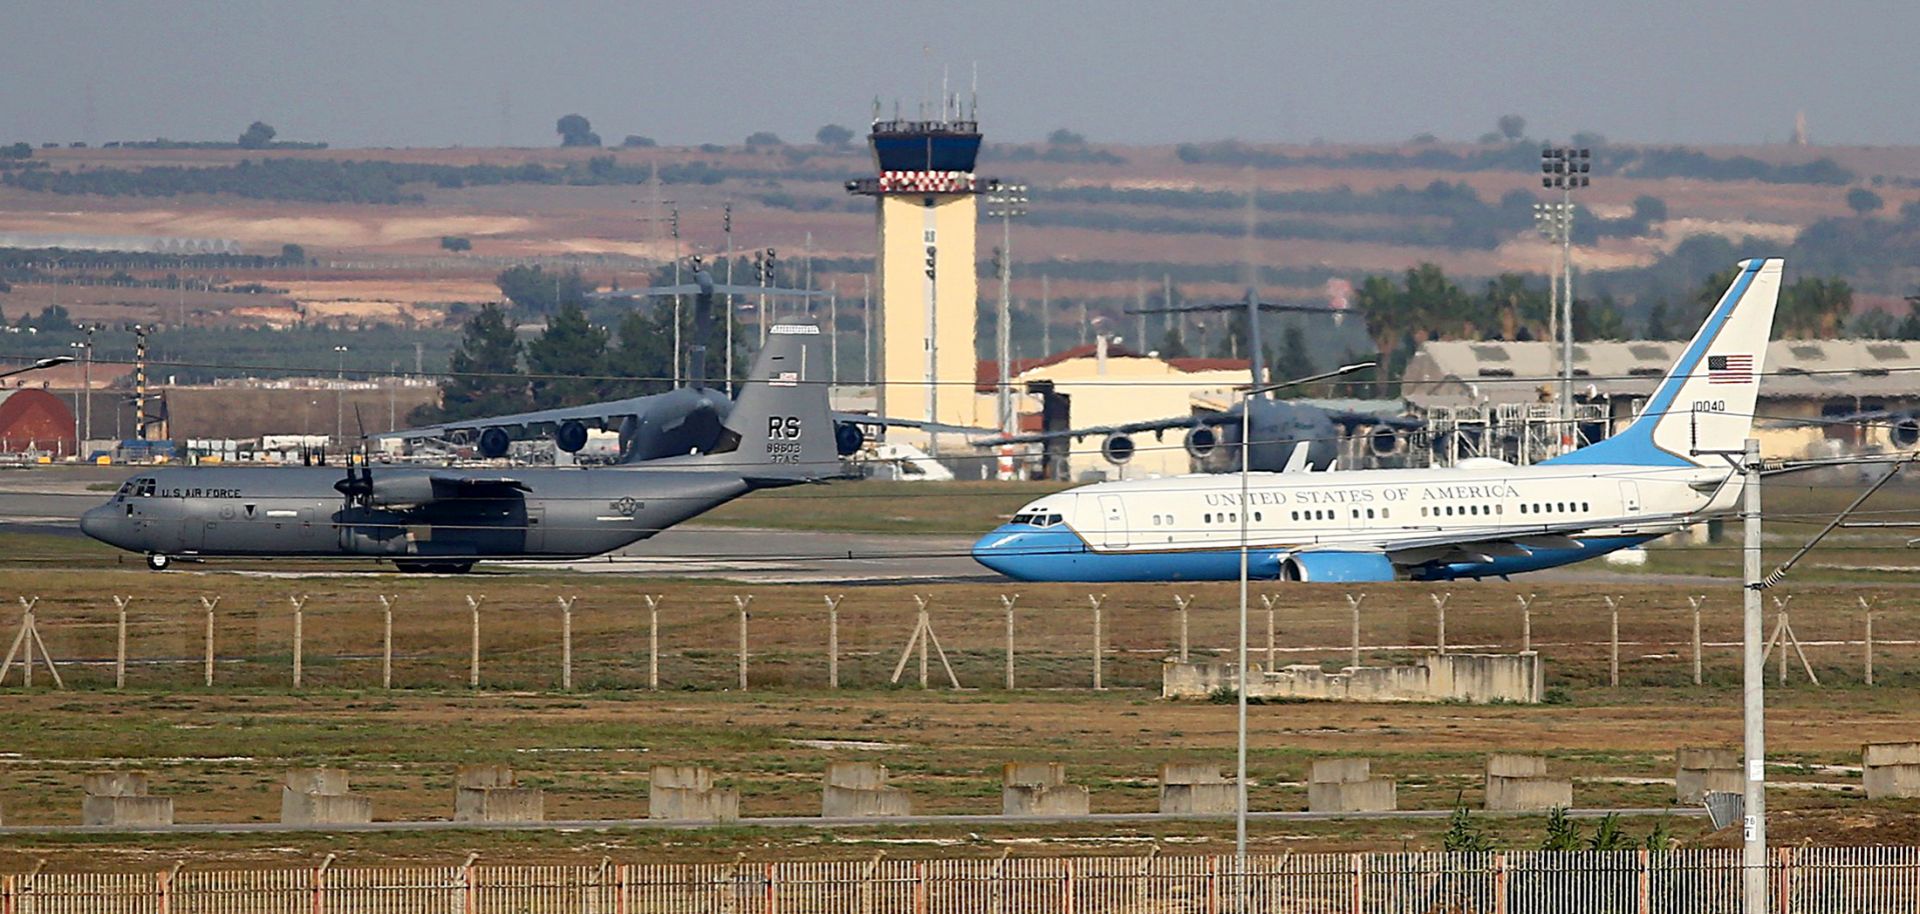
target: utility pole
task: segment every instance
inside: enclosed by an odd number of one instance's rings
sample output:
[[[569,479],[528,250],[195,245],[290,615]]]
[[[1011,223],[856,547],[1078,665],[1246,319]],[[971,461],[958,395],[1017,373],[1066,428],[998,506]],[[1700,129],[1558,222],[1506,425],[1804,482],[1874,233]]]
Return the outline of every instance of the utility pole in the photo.
[[[1005,434],[1012,435],[1017,431],[1010,378],[1011,342],[1011,314],[1010,291],[1012,253],[1010,239],[1010,223],[1013,218],[1026,215],[1026,185],[994,182],[990,186],[987,196],[988,209],[986,215],[1002,220],[1003,240],[995,259],[1000,281],[1000,292],[997,316],[996,352],[997,364],[997,398],[999,427]]]
[[[724,297],[725,305],[725,354],[722,361],[725,380],[724,389],[727,396],[731,398],[733,394],[733,379],[732,374],[734,351],[734,311],[731,291]],[[723,216],[723,233],[725,238],[726,256],[726,283],[730,288],[733,283],[734,252],[732,227],[731,202],[724,205]]]
[[[1760,451],[1757,439],[1746,439],[1741,468],[1744,473],[1743,552],[1744,557],[1743,618],[1743,781],[1744,811],[1742,865],[1743,914],[1767,914],[1768,880],[1764,780],[1765,749],[1764,728],[1763,612],[1760,593],[1763,583],[1761,568],[1762,546]]]
[[[669,223],[674,246],[673,265],[673,284],[676,288],[673,298],[673,388],[680,387],[682,376],[682,297],[677,290],[681,281],[680,268],[681,249],[680,241],[679,208],[675,206],[670,210]]]

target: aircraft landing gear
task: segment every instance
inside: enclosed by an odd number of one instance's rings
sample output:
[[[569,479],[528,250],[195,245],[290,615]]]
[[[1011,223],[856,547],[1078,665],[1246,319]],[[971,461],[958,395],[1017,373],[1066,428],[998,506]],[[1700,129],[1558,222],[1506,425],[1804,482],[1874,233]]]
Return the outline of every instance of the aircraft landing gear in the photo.
[[[474,563],[470,561],[441,561],[427,562],[408,561],[394,563],[397,571],[408,574],[430,573],[443,574],[464,574],[471,570]]]
[[[165,571],[171,566],[172,558],[164,554],[154,553],[150,553],[145,558],[147,567],[151,570],[156,571]]]

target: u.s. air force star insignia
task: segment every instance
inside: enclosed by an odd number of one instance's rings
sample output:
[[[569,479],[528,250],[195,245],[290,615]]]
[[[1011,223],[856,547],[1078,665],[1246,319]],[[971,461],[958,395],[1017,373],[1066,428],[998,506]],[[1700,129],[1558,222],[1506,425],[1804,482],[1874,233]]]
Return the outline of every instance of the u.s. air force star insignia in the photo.
[[[609,503],[609,508],[619,515],[632,517],[638,509],[639,503],[631,497],[625,496]]]

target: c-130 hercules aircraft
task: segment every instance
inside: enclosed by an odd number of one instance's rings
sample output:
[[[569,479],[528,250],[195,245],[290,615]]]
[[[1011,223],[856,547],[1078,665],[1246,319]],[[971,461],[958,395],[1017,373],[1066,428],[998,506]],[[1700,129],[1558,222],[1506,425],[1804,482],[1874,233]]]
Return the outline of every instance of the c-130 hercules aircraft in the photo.
[[[798,484],[843,475],[828,409],[828,365],[818,327],[807,325],[776,326],[733,406],[718,441],[709,452],[591,470],[559,468],[478,469],[368,466],[279,468],[179,468],[148,471],[128,480],[108,503],[85,512],[79,523],[85,534],[123,549],[145,553],[150,568],[163,571],[175,557],[364,557],[391,560],[400,572],[466,572],[480,559],[585,558],[628,545],[757,489]]]

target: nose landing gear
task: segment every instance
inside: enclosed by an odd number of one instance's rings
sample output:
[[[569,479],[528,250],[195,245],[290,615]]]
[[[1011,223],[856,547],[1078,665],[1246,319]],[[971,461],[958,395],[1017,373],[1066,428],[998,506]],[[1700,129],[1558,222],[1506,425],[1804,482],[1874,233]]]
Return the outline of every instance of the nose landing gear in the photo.
[[[172,561],[171,557],[164,554],[156,553],[148,553],[145,558],[146,564],[149,569],[155,571],[165,571],[171,566]]]

